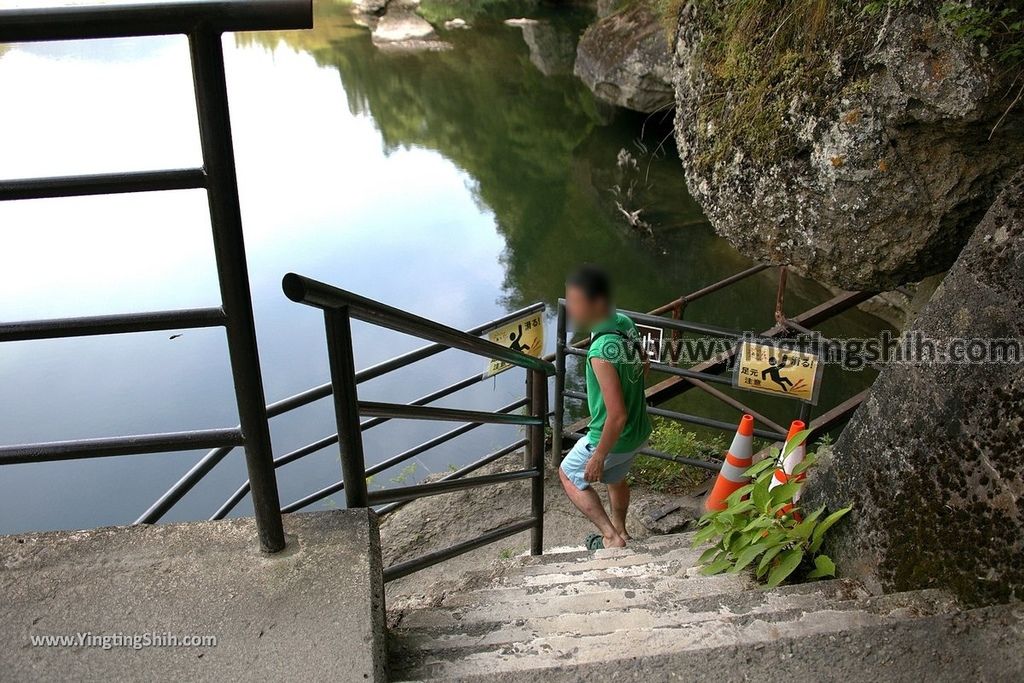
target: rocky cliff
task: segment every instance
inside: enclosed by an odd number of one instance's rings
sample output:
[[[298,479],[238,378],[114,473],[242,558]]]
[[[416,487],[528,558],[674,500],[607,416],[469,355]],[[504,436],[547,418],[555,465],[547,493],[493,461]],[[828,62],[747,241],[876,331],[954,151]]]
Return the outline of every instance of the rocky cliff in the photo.
[[[689,187],[718,231],[745,254],[760,261],[792,264],[820,281],[851,289],[889,289],[947,269],[1002,186],[1024,158],[1024,125],[1018,109],[1004,117],[1015,94],[982,45],[964,39],[939,16],[936,2],[890,3],[890,11],[871,17],[861,14],[862,3],[787,2],[783,3],[742,3],[731,0],[690,0],[681,7],[675,45],[676,137]]]
[[[834,509],[852,501],[856,507],[848,522],[834,528],[830,553],[844,572],[876,581],[888,590],[940,586],[954,590],[970,603],[1024,597],[1024,364],[1019,357],[1015,362],[982,362],[984,341],[963,346],[975,355],[975,362],[943,362],[892,366],[882,372],[869,397],[835,445],[830,462],[808,482],[803,501],[812,506],[825,502]],[[1024,171],[1003,191],[944,281],[910,330],[951,351],[960,340],[1024,340]]]

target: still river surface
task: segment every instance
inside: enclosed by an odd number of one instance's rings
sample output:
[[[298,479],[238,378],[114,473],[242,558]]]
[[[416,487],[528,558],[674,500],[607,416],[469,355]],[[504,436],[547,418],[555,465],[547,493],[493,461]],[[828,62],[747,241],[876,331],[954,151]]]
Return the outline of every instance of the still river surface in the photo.
[[[320,4],[314,31],[224,37],[241,199],[265,387],[271,402],[328,380],[322,316],[284,299],[279,280],[288,271],[299,272],[458,327],[470,327],[538,300],[548,304],[547,350],[553,350],[553,311],[566,272],[583,260],[603,263],[615,274],[621,306],[643,311],[752,265],[713,233],[687,191],[669,132],[671,113],[642,117],[599,104],[571,73],[574,40],[589,17],[576,11],[542,16],[536,10],[498,3],[499,12],[471,17],[473,29],[444,33],[452,51],[400,54],[379,51],[342,5]],[[201,162],[186,43],[182,37],[0,46],[0,178],[197,166]],[[217,305],[219,301],[204,192],[177,192],[0,203],[0,321]],[[237,425],[223,332],[215,329],[6,344],[0,346],[0,443],[6,444]],[[0,533],[129,523],[203,454],[194,452],[11,466],[0,469]],[[686,317],[736,328],[770,327],[776,276],[770,271],[690,306]],[[362,398],[405,402],[484,369],[483,359],[450,351],[436,359],[360,386]],[[398,468],[378,476],[373,485],[412,481],[473,459],[516,438],[514,427],[484,427],[419,458],[413,470]],[[236,451],[170,513],[168,520],[207,518],[244,479],[244,462]],[[279,455],[333,432],[329,400],[272,420],[273,443]],[[289,502],[340,478],[337,450],[329,449],[278,470],[282,502]],[[453,425],[395,421],[366,434],[368,465],[448,429]],[[522,397],[522,374],[515,370],[437,404],[488,410]],[[357,368],[421,345],[415,339],[356,323]],[[828,371],[820,411],[868,385],[872,376]],[[830,297],[828,290],[794,278],[786,307],[792,314]],[[511,12],[529,11],[548,22],[532,53],[521,29],[501,23]],[[673,407],[734,421],[736,412],[692,391]],[[614,204],[632,187],[627,209],[641,207],[654,235],[643,235],[626,226]],[[853,311],[826,328],[861,335],[880,328],[878,319]],[[755,399],[752,403],[782,422],[793,417],[796,405]],[[311,509],[344,504],[339,495]],[[616,163],[625,149],[637,165]],[[251,513],[246,499],[235,514]]]

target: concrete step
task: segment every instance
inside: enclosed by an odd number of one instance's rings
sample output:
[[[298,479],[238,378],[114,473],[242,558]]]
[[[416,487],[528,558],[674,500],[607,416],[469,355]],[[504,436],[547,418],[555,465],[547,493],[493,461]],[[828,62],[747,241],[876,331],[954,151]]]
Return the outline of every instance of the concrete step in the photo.
[[[396,659],[404,667],[392,673],[414,679],[442,678],[447,680],[467,676],[483,676],[500,672],[508,675],[561,669],[571,662],[593,664],[617,662],[616,668],[643,658],[687,655],[710,650],[730,650],[735,658],[760,644],[764,647],[781,639],[818,638],[846,634],[868,627],[880,627],[949,611],[948,603],[931,594],[916,593],[855,600],[842,600],[807,610],[794,606],[773,612],[740,615],[707,613],[698,621],[685,621],[685,614],[675,613],[680,622],[651,621],[646,613],[629,622],[627,610],[608,615],[608,619],[623,620],[624,629],[594,634],[570,630],[554,633],[538,632],[518,641],[491,644],[479,636],[463,635],[462,641],[433,639],[416,642],[415,636],[404,642],[396,637]],[[706,670],[694,680],[709,676],[715,672]],[[474,645],[474,640],[484,640],[483,645]],[[785,602],[796,604],[791,595]],[[586,621],[595,620],[592,614]]]
[[[546,549],[542,556],[521,555],[513,559],[517,566],[530,566],[584,560],[616,557],[643,552],[654,555],[658,555],[664,552],[677,549],[687,549],[691,547],[694,533],[686,533],[650,536],[644,539],[632,540],[626,548],[610,548],[593,551],[577,546],[569,546]]]
[[[539,576],[564,573],[571,574],[594,571],[671,562],[683,563],[686,568],[693,567],[701,554],[701,550],[692,550],[688,547],[661,547],[655,552],[627,549],[612,549],[601,551],[589,557],[559,562],[546,562],[522,567],[519,576]]]
[[[752,587],[752,581],[746,575],[721,575],[713,577],[675,578],[645,577],[629,577],[618,579],[604,579],[540,586],[486,589],[448,595],[439,607],[413,610],[404,615],[400,623],[404,626],[433,625],[456,622],[466,623],[550,616],[565,613],[581,614],[612,609],[627,609],[669,599],[683,599],[742,592]]]
[[[704,621],[765,619],[777,620],[799,616],[799,613],[823,608],[832,603],[844,604],[867,595],[859,585],[854,582],[836,580],[781,588],[774,591],[747,591],[679,600],[665,599],[646,606],[609,607],[586,613],[574,612],[541,617],[522,617],[507,621],[498,619],[490,621],[460,619],[457,611],[437,612],[433,623],[421,616],[419,628],[405,624],[395,632],[394,643],[408,650],[447,651],[462,648],[478,651],[483,648],[526,641],[539,636],[566,633],[581,635],[597,635],[619,631],[673,626]]]
[[[392,680],[403,680],[403,676],[426,680],[438,678],[466,682],[512,683],[617,681],[642,683],[667,680],[711,680],[734,683],[762,680],[839,681],[846,683],[918,683],[922,680],[945,682],[963,681],[1006,682],[1024,680],[1024,608],[1013,604],[906,619],[878,617],[852,619],[850,613],[815,614],[789,624],[752,624],[736,630],[732,637],[745,639],[691,645],[670,629],[658,635],[657,642],[649,641],[643,632],[627,639],[631,652],[615,661],[591,657],[591,651],[580,648],[568,654],[551,649],[546,664],[542,669],[529,653],[523,660],[524,666],[507,668],[493,661],[483,668],[479,657],[467,658],[463,667],[439,663],[424,664],[412,671],[393,671]],[[504,655],[514,663],[521,657],[509,651]],[[608,638],[612,644],[623,637],[622,633]]]

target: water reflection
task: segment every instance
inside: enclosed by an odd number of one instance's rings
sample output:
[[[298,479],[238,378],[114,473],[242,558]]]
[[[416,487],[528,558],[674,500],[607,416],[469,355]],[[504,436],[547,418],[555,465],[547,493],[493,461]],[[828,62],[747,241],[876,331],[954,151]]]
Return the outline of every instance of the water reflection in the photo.
[[[278,399],[327,380],[321,318],[283,299],[280,275],[294,270],[464,328],[533,301],[556,302],[565,272],[584,259],[607,264],[619,279],[621,305],[645,309],[749,265],[712,233],[685,189],[665,120],[616,113],[597,103],[559,61],[587,16],[566,10],[546,17],[543,31],[532,34],[500,23],[503,15],[474,14],[471,30],[444,33],[454,50],[428,53],[380,52],[342,6],[320,3],[315,31],[226,37],[226,60],[254,304],[268,399]],[[0,178],[197,165],[199,152],[186,46],[181,38],[10,46],[0,54],[0,88],[16,105],[0,109]],[[1,204],[0,320],[215,305],[217,293],[203,192],[163,193]],[[234,425],[235,415],[222,332],[206,329],[176,337],[160,333],[0,346],[0,442],[9,443]],[[200,456],[195,452],[0,469],[0,532],[129,522]],[[483,369],[482,360],[449,351],[441,363],[423,364],[360,387],[368,400],[406,401]],[[718,298],[693,304],[687,314],[723,325],[767,327],[775,293],[767,273]],[[415,472],[385,472],[375,485],[446,469],[513,439],[511,428],[487,427],[417,460]],[[279,455],[332,432],[331,406],[322,402],[272,421],[275,450]],[[205,518],[240,483],[245,471],[236,453],[179,505],[172,519]],[[340,478],[337,455],[330,449],[280,470],[281,498],[287,502]],[[376,462],[452,426],[394,422],[367,433],[368,461]],[[509,372],[443,404],[492,409],[522,396],[522,376]],[[406,337],[362,326],[356,329],[357,365],[366,365],[420,345]],[[642,211],[654,234],[640,234],[625,224],[615,202]],[[826,403],[870,381],[867,375],[826,385]],[[793,312],[828,295],[807,283],[788,303]],[[692,395],[685,406],[731,419],[732,412]],[[864,331],[878,322],[854,313],[845,322]],[[753,401],[772,415],[793,410]],[[618,164],[622,149],[638,163]]]

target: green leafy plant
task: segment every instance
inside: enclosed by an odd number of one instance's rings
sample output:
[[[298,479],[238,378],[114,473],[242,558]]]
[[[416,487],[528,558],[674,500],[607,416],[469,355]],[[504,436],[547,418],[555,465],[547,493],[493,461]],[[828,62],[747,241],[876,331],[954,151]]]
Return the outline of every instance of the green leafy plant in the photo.
[[[795,479],[812,467],[815,461],[815,454],[809,454],[794,470],[792,480],[769,490],[775,465],[806,440],[809,432],[805,431],[793,436],[781,453],[773,447],[770,457],[747,469],[747,473],[753,480],[730,495],[724,510],[707,513],[698,522],[699,530],[694,539],[694,548],[709,542],[713,544],[699,558],[703,575],[713,575],[725,572],[736,573],[750,567],[769,588],[777,586],[795,574],[811,579],[835,576],[836,567],[830,557],[820,552],[826,533],[853,508],[845,507],[824,516],[824,505],[802,518],[802,509],[792,502],[803,484]]]
[[[709,472],[649,456],[639,455],[630,470],[629,482],[657,492],[679,494],[689,493],[708,478]],[[719,437],[702,438],[678,422],[662,418],[654,418],[650,444],[651,448],[668,454],[719,462],[726,446],[724,440]]]
[[[1014,0],[1004,3],[978,3],[961,0],[947,0],[940,8],[940,17],[955,29],[959,35],[991,46],[995,59],[999,62],[1010,65],[1019,65],[1024,58],[1024,4],[1019,0]]]

